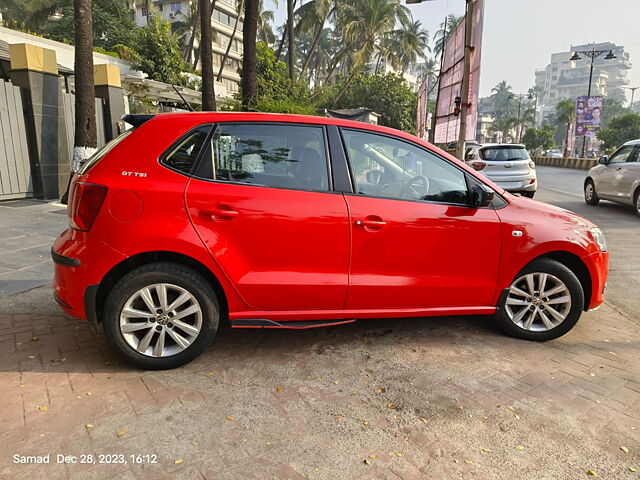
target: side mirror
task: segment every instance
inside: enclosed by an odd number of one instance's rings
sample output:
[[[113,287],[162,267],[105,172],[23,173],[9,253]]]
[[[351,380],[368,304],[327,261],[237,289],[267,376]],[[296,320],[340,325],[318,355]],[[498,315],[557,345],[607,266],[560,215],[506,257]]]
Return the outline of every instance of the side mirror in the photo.
[[[598,161],[598,164],[606,165],[609,159],[609,157],[605,155],[605,156],[600,157]]]
[[[494,192],[482,186],[477,184],[472,184],[470,191],[470,202],[472,207],[476,208],[480,208],[489,206],[492,202],[494,197]]]

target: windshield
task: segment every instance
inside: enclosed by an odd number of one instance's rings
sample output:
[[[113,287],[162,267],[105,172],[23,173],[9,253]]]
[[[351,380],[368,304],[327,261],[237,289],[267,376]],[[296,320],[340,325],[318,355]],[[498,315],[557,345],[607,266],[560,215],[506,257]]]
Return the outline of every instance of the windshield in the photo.
[[[527,151],[524,147],[516,147],[508,146],[506,147],[499,146],[495,147],[488,147],[481,150],[481,156],[484,160],[491,161],[504,161],[527,160],[531,160]]]

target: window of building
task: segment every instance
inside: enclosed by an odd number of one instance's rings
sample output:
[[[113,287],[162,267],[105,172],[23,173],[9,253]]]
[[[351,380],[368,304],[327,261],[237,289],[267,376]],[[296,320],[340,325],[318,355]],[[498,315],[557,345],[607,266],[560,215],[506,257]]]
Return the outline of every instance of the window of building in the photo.
[[[181,2],[173,2],[170,7],[172,12],[175,12],[180,10],[182,5],[181,6]]]

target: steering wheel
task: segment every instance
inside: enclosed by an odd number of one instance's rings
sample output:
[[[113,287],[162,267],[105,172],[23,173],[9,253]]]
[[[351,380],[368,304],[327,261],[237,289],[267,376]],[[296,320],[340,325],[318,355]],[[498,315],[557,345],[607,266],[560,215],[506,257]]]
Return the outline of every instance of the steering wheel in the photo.
[[[417,199],[422,199],[428,193],[429,189],[429,181],[426,177],[422,176],[415,176],[407,183],[405,185],[402,190],[400,195],[404,198]]]

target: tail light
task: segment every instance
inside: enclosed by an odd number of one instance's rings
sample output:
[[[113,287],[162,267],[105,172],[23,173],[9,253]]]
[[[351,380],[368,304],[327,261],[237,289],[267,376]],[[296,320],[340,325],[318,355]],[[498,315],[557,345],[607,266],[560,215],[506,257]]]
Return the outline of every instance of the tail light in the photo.
[[[486,166],[486,162],[480,161],[475,161],[471,163],[472,168],[474,168],[474,170],[479,171],[483,170]]]
[[[103,185],[81,182],[75,182],[72,186],[70,204],[68,212],[70,226],[76,230],[85,231],[89,231],[96,218],[103,203],[108,189]]]
[[[535,163],[533,161],[529,161],[528,165],[530,169],[535,169],[536,167]]]

